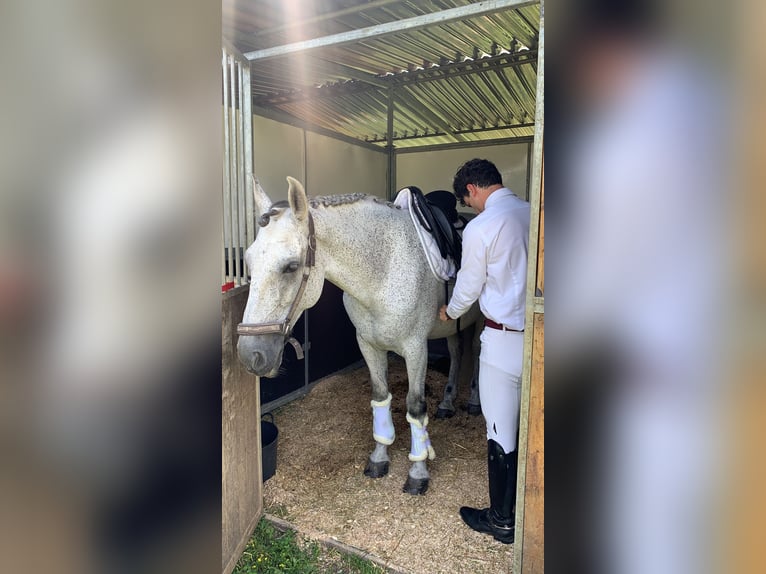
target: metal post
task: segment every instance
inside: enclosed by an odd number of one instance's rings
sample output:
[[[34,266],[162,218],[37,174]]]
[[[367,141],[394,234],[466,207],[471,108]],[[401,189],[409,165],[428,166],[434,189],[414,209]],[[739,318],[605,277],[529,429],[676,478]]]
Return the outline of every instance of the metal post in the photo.
[[[244,136],[245,200],[246,206],[245,210],[246,224],[246,248],[255,240],[255,212],[252,181],[249,175],[255,172],[253,153],[253,124],[252,101],[250,74],[251,73],[249,61],[242,64],[243,68],[243,80],[245,97],[241,106],[244,116]]]
[[[223,50],[222,67],[224,134],[224,174],[223,197],[223,227],[224,249],[223,254],[226,258],[227,270],[225,282],[230,281],[232,274],[232,267],[230,242],[231,216],[231,169],[230,146],[230,115],[228,67],[228,56],[225,50]]]
[[[387,176],[387,194],[389,200],[394,200],[396,191],[396,163],[395,152],[393,144],[394,116],[395,96],[394,88],[389,86],[387,94],[388,101],[387,110],[387,145],[386,149],[388,157]]]

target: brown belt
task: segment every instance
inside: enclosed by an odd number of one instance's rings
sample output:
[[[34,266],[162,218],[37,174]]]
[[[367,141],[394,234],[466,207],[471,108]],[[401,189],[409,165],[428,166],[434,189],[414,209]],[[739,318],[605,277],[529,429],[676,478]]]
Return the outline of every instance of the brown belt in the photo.
[[[523,332],[522,330],[513,329],[493,321],[491,319],[485,318],[485,323],[484,321],[485,326],[494,329],[506,331]]]

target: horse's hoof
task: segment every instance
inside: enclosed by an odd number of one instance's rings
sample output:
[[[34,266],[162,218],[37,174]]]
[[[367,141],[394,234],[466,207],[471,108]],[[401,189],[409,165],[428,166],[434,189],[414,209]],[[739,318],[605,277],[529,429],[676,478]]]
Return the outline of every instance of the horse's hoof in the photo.
[[[428,489],[429,483],[429,478],[419,479],[413,478],[409,475],[403,487],[403,492],[412,495],[424,495]]]
[[[367,464],[364,471],[364,475],[371,478],[379,478],[383,477],[387,475],[389,471],[389,461],[375,462],[368,459]]]
[[[444,419],[453,417],[455,413],[454,410],[450,410],[442,408],[438,408],[437,413],[436,411],[435,418],[438,419]]]
[[[478,415],[482,414],[481,406],[479,405],[472,404],[468,404],[466,408],[467,411],[469,415],[477,416]]]

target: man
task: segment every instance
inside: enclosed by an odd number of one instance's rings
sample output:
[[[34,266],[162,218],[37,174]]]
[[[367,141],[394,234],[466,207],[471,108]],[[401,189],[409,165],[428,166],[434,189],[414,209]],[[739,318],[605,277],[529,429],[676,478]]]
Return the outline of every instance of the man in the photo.
[[[482,159],[474,159],[465,163],[456,173],[453,183],[454,192],[461,204],[471,206],[478,214],[464,230],[462,263],[451,300],[438,312],[442,321],[457,319],[466,312],[477,299],[486,319],[481,341],[479,384],[482,410],[487,426],[487,448],[490,506],[484,509],[462,507],[459,512],[464,522],[475,531],[490,534],[505,545],[514,541],[515,503],[517,476],[517,446],[525,314],[526,271],[530,213],[529,203],[518,198],[503,185],[500,173],[492,162]]]

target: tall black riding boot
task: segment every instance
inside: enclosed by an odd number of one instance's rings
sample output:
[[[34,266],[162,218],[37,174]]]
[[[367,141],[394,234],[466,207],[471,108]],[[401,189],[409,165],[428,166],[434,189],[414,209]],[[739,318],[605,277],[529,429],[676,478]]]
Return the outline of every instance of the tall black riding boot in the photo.
[[[478,509],[467,507],[460,507],[460,515],[464,522],[471,528],[479,532],[490,534],[497,540],[508,545],[514,541],[515,507],[518,456],[516,451],[506,454],[501,446],[493,440],[488,440],[488,467],[490,508]]]

